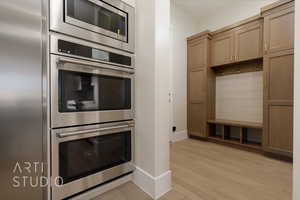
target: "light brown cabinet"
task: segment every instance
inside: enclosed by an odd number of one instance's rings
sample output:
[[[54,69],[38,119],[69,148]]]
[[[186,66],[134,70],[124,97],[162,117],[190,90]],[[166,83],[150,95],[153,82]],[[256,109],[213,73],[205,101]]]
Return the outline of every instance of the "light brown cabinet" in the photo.
[[[200,41],[195,41],[190,43],[188,46],[188,68],[191,69],[195,69],[203,67],[206,65],[207,61],[205,53],[205,41],[203,40],[198,40]]]
[[[203,102],[201,103],[190,103],[189,110],[190,117],[189,126],[189,135],[198,137],[202,137],[202,138],[206,137],[206,116],[205,103]]]
[[[206,74],[205,76],[206,71],[205,68],[201,68],[199,69],[193,70],[189,72],[189,86],[190,90],[189,95],[190,102],[196,103],[200,103],[204,101],[206,93]]]
[[[263,33],[263,23],[261,18],[255,16],[255,20],[248,22],[231,29],[227,31],[222,32],[218,32],[214,35],[212,40],[211,59],[211,66],[217,66],[224,65],[236,62],[251,60],[259,58],[262,58],[263,54],[262,50],[263,48],[262,41]]]
[[[188,86],[188,134],[191,136],[203,138],[207,137],[206,125],[207,117],[209,110],[210,104],[208,100],[209,96],[208,87],[210,69],[208,67],[209,57],[210,37],[211,39],[210,33],[205,33],[200,34],[195,37],[188,39],[188,82],[187,80]]]
[[[264,60],[264,70],[265,74],[264,83],[264,147],[265,151],[287,156],[292,157],[293,153],[293,118],[294,78],[294,14],[294,1],[289,1],[288,3],[272,9],[267,10],[263,13],[264,19],[264,41],[265,45]]]
[[[280,102],[289,103],[291,106],[293,102],[293,92],[294,60],[294,54],[293,50],[288,50],[286,51],[280,52],[273,54],[265,56],[265,60],[264,64],[265,68],[267,85],[267,92],[266,90],[267,99],[269,103],[276,103]]]
[[[241,26],[235,31],[235,61],[237,62],[255,59],[260,58],[264,55],[262,51],[263,47],[262,42],[263,44],[263,30],[262,26],[263,26],[262,20],[257,20],[255,22]]]
[[[279,51],[291,49],[295,48],[294,47],[294,7],[289,7],[289,8],[282,10],[277,11],[266,16],[265,15],[264,22],[264,42],[265,54],[273,53]]]
[[[278,153],[279,152],[282,154],[291,155],[293,150],[293,106],[271,105],[270,105],[268,109],[269,114],[268,123],[269,128],[268,141],[268,147],[270,150]]]
[[[211,65],[214,66],[222,65],[226,64],[231,63],[234,61],[234,35],[232,31],[228,31],[221,33],[214,36],[211,42]]]
[[[276,53],[265,55],[264,59],[265,75],[265,101],[264,99],[265,105],[264,113],[265,125],[265,137],[264,142],[265,150],[270,152],[277,153],[288,156],[292,156],[293,142],[293,86],[294,64],[294,54],[293,50],[287,50],[285,51],[280,51]]]
[[[244,20],[235,24],[225,27],[213,32],[207,31],[188,38],[188,109],[188,135],[200,138],[206,138],[215,142],[220,141],[228,144],[241,146],[279,155],[292,157],[293,153],[293,127],[294,85],[293,81],[294,73],[294,0],[282,0],[262,8],[261,14]],[[216,96],[216,76],[224,76],[232,74],[259,71],[263,69],[263,123],[249,123],[226,120],[227,119],[216,119]]]

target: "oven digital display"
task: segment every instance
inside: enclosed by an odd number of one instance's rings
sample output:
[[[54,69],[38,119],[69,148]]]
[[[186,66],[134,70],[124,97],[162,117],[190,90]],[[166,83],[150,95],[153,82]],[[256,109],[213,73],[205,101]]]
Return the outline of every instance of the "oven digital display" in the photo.
[[[131,57],[126,56],[117,54],[102,50],[74,43],[62,40],[58,40],[58,51],[63,53],[70,54],[83,57],[94,59],[101,61],[130,66],[132,65]]]

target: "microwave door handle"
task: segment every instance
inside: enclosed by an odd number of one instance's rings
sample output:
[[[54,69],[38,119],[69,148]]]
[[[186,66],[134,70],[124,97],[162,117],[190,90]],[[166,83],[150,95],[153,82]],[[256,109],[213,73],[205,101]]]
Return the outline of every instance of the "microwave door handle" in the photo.
[[[112,130],[126,128],[133,127],[132,123],[127,125],[123,125],[110,127],[106,127],[97,129],[87,130],[72,132],[63,133],[59,133],[56,135],[60,138],[63,138],[68,137],[81,135],[90,133],[97,132]]]
[[[93,63],[89,62],[79,61],[71,59],[59,57],[57,60],[57,63],[69,63],[76,64],[80,65],[89,66],[100,68],[106,69],[106,67],[104,67],[100,64]],[[112,67],[111,70],[119,71],[124,72],[131,74],[134,74],[134,71],[129,69],[128,70],[119,68],[116,68]]]

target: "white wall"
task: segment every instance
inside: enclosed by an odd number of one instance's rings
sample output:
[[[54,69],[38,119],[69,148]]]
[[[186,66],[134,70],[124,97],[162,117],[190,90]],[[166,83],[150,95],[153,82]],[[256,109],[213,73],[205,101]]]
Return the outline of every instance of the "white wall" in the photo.
[[[137,0],[121,0],[124,2],[134,7],[135,7],[135,1]]]
[[[171,20],[172,42],[172,67],[171,71],[172,75],[173,106],[173,126],[177,126],[177,131],[187,131],[187,68],[187,45],[186,38],[198,32],[199,31],[199,27],[196,20],[186,12],[179,6],[175,5],[174,0],[172,0],[171,13]]]
[[[160,175],[168,170],[169,170],[169,146],[161,142],[168,142],[168,132],[170,132],[170,121],[168,113],[171,111],[165,107],[169,105],[168,99],[169,100],[168,94],[170,89],[169,81],[170,61],[170,39],[169,35],[170,19],[170,4],[168,0],[153,2],[149,1],[135,0],[121,0],[137,9],[136,24],[136,66],[137,70],[136,81],[137,92],[136,99],[138,115],[137,121],[143,123],[143,127],[137,122],[137,127],[143,129],[143,132],[146,132],[144,142],[150,145],[148,155],[152,154],[157,148],[158,152],[160,148],[164,148],[164,150],[159,152],[160,156],[163,162],[157,162],[157,168],[153,168],[154,158],[146,156],[144,151],[136,151],[136,164],[149,173],[155,175]],[[157,132],[162,132],[158,136],[158,141],[152,141],[151,138]],[[137,148],[145,148],[143,141],[142,143],[137,143]],[[157,126],[153,126],[153,122],[157,124]],[[145,159],[140,159],[140,155]],[[154,106],[160,106],[157,108]]]
[[[231,5],[228,4],[228,7],[219,10],[206,17],[199,19],[200,31],[207,30],[215,31],[213,30],[215,30],[242,20],[260,13],[260,10],[262,7],[277,1],[279,0],[270,0],[258,1],[248,0],[250,1],[245,1],[243,4]],[[199,11],[200,13],[201,11],[201,7]]]
[[[296,25],[295,30],[295,56],[294,83],[294,106],[295,104],[294,111],[294,176],[293,174],[294,180],[293,186],[294,196],[293,200],[299,200],[300,198],[300,134],[299,136],[300,130],[300,77],[300,67],[299,69],[300,63],[300,0],[295,0],[296,4],[295,8],[296,12],[295,21]]]
[[[135,99],[136,103],[136,124],[135,163],[141,168],[151,174],[155,174],[155,170],[153,166],[155,159],[153,153],[155,144],[154,135],[155,131],[154,110],[155,105],[154,98],[155,98],[154,83],[155,79],[154,74],[155,73],[154,68],[155,60],[153,59],[155,55],[155,46],[154,25],[153,21],[154,17],[154,4],[150,2],[143,2],[137,1],[136,4],[138,10],[136,10],[136,81],[136,95]],[[146,155],[147,159],[143,159]]]
[[[170,169],[169,156],[169,133],[171,132],[170,109],[169,95],[170,89],[170,81],[171,77],[170,72],[170,60],[171,52],[170,44],[171,46],[170,33],[170,0],[155,0],[155,74],[156,80],[155,78],[156,99],[155,98],[156,110],[155,116],[156,124],[156,157],[159,159],[156,164],[156,177],[162,174]]]
[[[135,4],[136,8],[136,92],[135,96],[136,104],[136,119],[135,142],[135,163],[137,168],[134,174],[134,182],[147,193],[154,198],[158,197],[171,189],[171,177],[169,151],[169,134],[171,126],[169,116],[170,110],[169,95],[168,97],[170,87],[169,83],[170,75],[170,45],[169,41],[170,13],[170,0],[136,0]]]

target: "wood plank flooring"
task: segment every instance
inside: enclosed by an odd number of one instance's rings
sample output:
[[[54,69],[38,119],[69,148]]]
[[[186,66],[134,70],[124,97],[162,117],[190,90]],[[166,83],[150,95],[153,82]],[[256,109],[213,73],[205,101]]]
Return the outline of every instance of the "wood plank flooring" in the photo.
[[[292,164],[267,158],[261,155],[207,142],[203,142],[195,140],[188,139],[171,145],[171,165],[173,185],[173,190],[159,200],[292,200]],[[145,193],[132,183],[127,183],[94,199],[95,200],[152,200]]]

